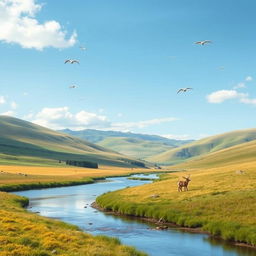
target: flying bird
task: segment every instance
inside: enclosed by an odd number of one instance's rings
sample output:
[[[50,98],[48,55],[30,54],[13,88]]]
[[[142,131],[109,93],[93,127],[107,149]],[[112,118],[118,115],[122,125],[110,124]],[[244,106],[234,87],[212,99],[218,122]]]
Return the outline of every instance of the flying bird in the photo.
[[[73,59],[67,59],[67,61],[66,59],[64,63],[67,64],[67,63],[74,64],[75,63],[79,64],[81,63],[77,60]]]
[[[79,47],[79,48],[84,51],[88,49],[87,48],[82,46]]]
[[[190,88],[186,87],[188,88],[180,88],[177,92],[177,94],[181,92],[185,92],[189,90],[192,90],[194,88]]]
[[[70,85],[69,88],[71,89],[78,88],[78,86],[74,85]]]
[[[195,42],[195,44],[206,45],[204,44],[212,43],[212,41],[208,40],[204,40],[203,41],[199,41]]]

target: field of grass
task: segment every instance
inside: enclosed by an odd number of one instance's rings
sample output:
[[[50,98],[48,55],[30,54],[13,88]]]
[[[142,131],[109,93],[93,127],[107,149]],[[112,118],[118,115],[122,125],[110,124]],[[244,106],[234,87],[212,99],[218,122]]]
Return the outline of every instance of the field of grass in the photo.
[[[15,166],[8,165],[4,166],[0,166],[0,191],[14,191],[30,189],[35,188],[39,188],[63,186],[84,184],[93,182],[94,179],[97,179],[112,176],[120,176],[127,175],[135,173],[144,173],[146,169],[130,168],[125,168],[111,167],[107,166],[96,169],[73,167],[68,166],[58,167],[21,166]],[[147,169],[147,172],[152,172],[157,171],[154,169]]]
[[[142,186],[124,189],[119,191],[107,193],[97,198],[97,204],[106,209],[114,211],[122,214],[159,219],[168,222],[175,223],[184,227],[200,228],[224,239],[232,241],[241,242],[256,246],[256,176],[256,162],[251,163],[245,163],[207,168],[190,169],[186,165],[186,171],[182,171],[178,173],[163,174],[163,180]],[[187,174],[191,174],[191,180],[188,192],[177,192],[177,183],[181,178]],[[243,169],[243,173],[238,171]],[[184,169],[184,166],[179,167]]]
[[[83,255],[92,256],[146,256],[146,254],[137,251],[132,247],[122,245],[118,239],[101,236],[93,236],[80,231],[77,227],[58,221],[48,219],[26,211],[26,210],[21,207],[24,206],[29,202],[24,198],[2,192],[0,192],[0,256],[49,256],[53,255],[68,256],[79,256]]]
[[[222,134],[209,137],[187,144],[167,151],[151,157],[146,158],[147,161],[168,165],[172,165],[176,164],[199,157],[206,155],[210,153],[217,152],[221,150],[230,148],[237,145],[240,145],[255,141],[256,139],[256,129],[248,129],[246,130],[240,130]]]

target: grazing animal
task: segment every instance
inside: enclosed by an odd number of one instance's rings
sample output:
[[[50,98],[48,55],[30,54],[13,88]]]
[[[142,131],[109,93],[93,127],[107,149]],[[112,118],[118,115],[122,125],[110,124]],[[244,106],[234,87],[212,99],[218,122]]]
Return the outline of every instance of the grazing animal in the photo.
[[[203,41],[199,41],[195,42],[195,44],[206,45],[204,44],[212,43],[212,41],[208,40],[204,40]]]
[[[189,90],[192,90],[194,88],[180,88],[177,92],[177,94],[181,92],[185,92]]]
[[[188,185],[191,180],[190,179],[190,175],[186,176],[188,177],[182,177],[186,180],[184,181],[179,181],[178,184],[178,192],[182,192],[182,188],[184,187],[184,191],[188,191]]]
[[[65,60],[64,64],[71,63],[69,64],[74,64],[75,63],[80,64],[78,60],[72,59],[69,59]]]

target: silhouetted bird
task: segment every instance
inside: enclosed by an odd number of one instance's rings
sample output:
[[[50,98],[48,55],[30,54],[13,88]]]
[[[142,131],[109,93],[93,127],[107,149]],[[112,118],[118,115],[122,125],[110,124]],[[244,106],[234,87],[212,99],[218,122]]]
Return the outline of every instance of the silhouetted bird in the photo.
[[[204,40],[203,41],[199,41],[195,42],[195,44],[206,45],[204,44],[212,43],[212,41],[208,40]]]
[[[63,63],[67,64],[68,63],[72,64],[76,63],[79,64],[79,61],[74,59],[75,60],[71,59],[68,59]]]
[[[194,88],[180,88],[177,92],[177,94],[181,92],[185,92]]]
[[[74,88],[78,88],[78,86],[74,85],[70,85],[69,88],[74,89]]]

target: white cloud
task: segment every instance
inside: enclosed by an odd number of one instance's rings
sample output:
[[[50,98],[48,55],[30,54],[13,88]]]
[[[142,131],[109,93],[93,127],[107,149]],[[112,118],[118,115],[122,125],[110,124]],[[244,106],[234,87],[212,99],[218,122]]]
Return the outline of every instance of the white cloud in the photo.
[[[235,89],[246,88],[246,86],[244,82],[240,82],[242,83],[239,83],[235,86],[232,88]]]
[[[17,103],[14,101],[13,100],[10,104],[12,109],[16,109],[17,107]]]
[[[15,112],[11,110],[1,113],[1,115],[11,116],[15,116]]]
[[[256,99],[249,98],[249,95],[245,93],[239,93],[235,90],[221,90],[212,93],[209,95],[207,95],[207,99],[209,103],[221,103],[227,100],[234,99],[239,99],[237,100],[241,103],[247,104],[256,105]]]
[[[250,76],[247,76],[245,79],[245,81],[249,82],[253,80],[254,79]]]
[[[191,136],[187,134],[176,135],[174,134],[164,134],[166,135],[161,135],[161,136],[169,139],[180,140],[187,140],[191,139]]]
[[[166,118],[160,118],[148,120],[135,122],[117,123],[112,124],[111,129],[111,130],[126,131],[130,131],[135,128],[140,129],[150,126],[154,125],[158,125],[158,124],[170,122],[178,120],[176,119],[178,118],[168,117]]]
[[[77,130],[88,128],[100,128],[109,126],[109,122],[105,116],[99,115],[85,111],[81,111],[75,114],[73,114],[70,112],[68,107],[60,107],[58,108],[44,108],[38,113],[33,117],[32,122],[44,126],[54,129],[61,129],[68,128],[72,129]]]
[[[103,115],[85,111],[83,110],[76,113],[71,113],[68,107],[60,107],[58,108],[44,108],[36,114],[32,115],[32,114],[25,116],[27,119],[37,124],[53,129],[62,129],[67,128],[75,130],[90,129],[108,130],[125,131],[130,131],[137,128],[144,128],[150,126],[173,121],[178,120],[172,117],[164,118],[154,119],[143,121],[134,122],[118,123],[114,123],[110,122],[108,118]]]
[[[247,104],[256,105],[256,99],[245,98],[241,98],[240,101],[242,103]]]
[[[247,94],[241,93],[239,93],[235,90],[221,90],[212,93],[208,95],[207,94],[207,98],[208,102],[213,103],[221,103],[225,101],[230,99],[243,98],[247,97]]]
[[[3,41],[7,43],[16,43],[20,45],[24,48],[34,48],[38,50],[41,50],[46,47],[65,48],[73,46],[76,42],[77,35],[75,31],[68,39],[67,37],[67,33],[61,26],[57,21],[53,20],[47,21],[43,23],[39,23],[35,16],[41,9],[42,5],[36,3],[36,0],[0,0],[0,41]]]
[[[6,100],[4,96],[0,96],[0,104],[2,104],[6,103]]]

